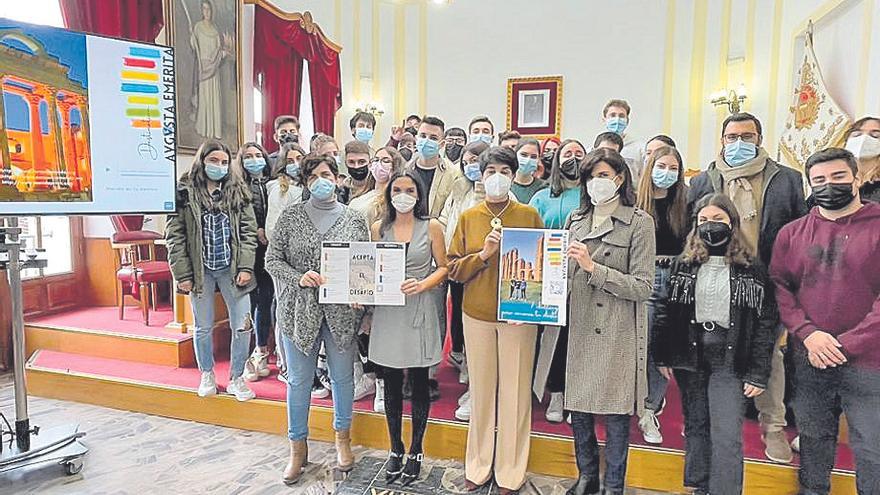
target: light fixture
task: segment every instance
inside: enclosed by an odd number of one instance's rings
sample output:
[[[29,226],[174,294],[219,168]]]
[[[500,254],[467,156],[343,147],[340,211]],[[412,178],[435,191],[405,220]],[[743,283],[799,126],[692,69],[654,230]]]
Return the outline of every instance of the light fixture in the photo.
[[[381,117],[385,113],[380,104],[373,102],[358,102],[356,105],[356,112],[364,112],[372,114],[373,116],[377,118]]]
[[[726,105],[729,113],[733,114],[741,112],[743,102],[747,99],[747,92],[744,85],[740,84],[737,88],[733,89],[720,90],[715,92],[710,95],[710,102],[716,106]]]

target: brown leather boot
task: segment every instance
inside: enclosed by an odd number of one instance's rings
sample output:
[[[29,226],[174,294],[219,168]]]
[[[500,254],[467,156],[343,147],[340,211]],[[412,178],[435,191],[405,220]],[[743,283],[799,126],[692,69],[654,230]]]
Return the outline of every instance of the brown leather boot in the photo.
[[[345,472],[351,471],[354,466],[354,457],[351,448],[351,443],[350,430],[342,430],[335,433],[335,444],[337,452],[337,466],[340,471]]]
[[[287,485],[293,485],[298,481],[302,474],[304,466],[308,464],[308,446],[306,440],[295,441],[290,439],[290,459],[283,473],[283,482]]]

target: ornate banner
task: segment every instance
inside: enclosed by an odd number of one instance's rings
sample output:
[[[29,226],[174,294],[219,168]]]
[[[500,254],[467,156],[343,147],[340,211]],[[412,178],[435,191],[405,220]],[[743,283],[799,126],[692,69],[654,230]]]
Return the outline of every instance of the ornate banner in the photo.
[[[790,107],[790,113],[780,139],[779,148],[788,165],[803,170],[808,157],[815,152],[828,147],[842,145],[844,135],[851,123],[850,119],[838,105],[827,91],[813,48],[812,35],[812,23],[805,36],[805,46],[803,58],[798,73],[798,80],[793,92],[793,103]]]

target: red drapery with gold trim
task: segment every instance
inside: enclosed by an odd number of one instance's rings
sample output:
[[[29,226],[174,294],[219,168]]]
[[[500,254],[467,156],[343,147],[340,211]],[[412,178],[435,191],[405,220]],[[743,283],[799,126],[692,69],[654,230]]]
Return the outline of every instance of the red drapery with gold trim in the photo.
[[[65,24],[68,28],[80,31],[112,37],[152,43],[163,27],[164,23],[162,0],[59,0]]]
[[[286,19],[259,4],[255,4],[254,44],[254,84],[261,89],[263,101],[262,115],[263,145],[270,150],[278,149],[272,138],[274,118],[279,115],[288,114],[299,116],[304,59],[309,62],[309,80],[311,88],[314,125],[315,131],[332,135],[334,130],[334,114],[342,105],[341,76],[338,49],[328,44],[307,12],[297,19]]]

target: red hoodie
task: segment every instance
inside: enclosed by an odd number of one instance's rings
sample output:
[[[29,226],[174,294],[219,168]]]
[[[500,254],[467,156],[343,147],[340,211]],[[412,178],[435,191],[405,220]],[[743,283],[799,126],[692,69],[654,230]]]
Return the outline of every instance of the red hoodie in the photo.
[[[880,371],[880,204],[868,203],[852,215],[833,221],[820,216],[818,207],[814,207],[808,215],[786,225],[779,233],[774,245],[770,273],[776,287],[776,296],[782,322],[794,336],[802,341],[817,329],[828,332],[839,340],[851,365]]]

